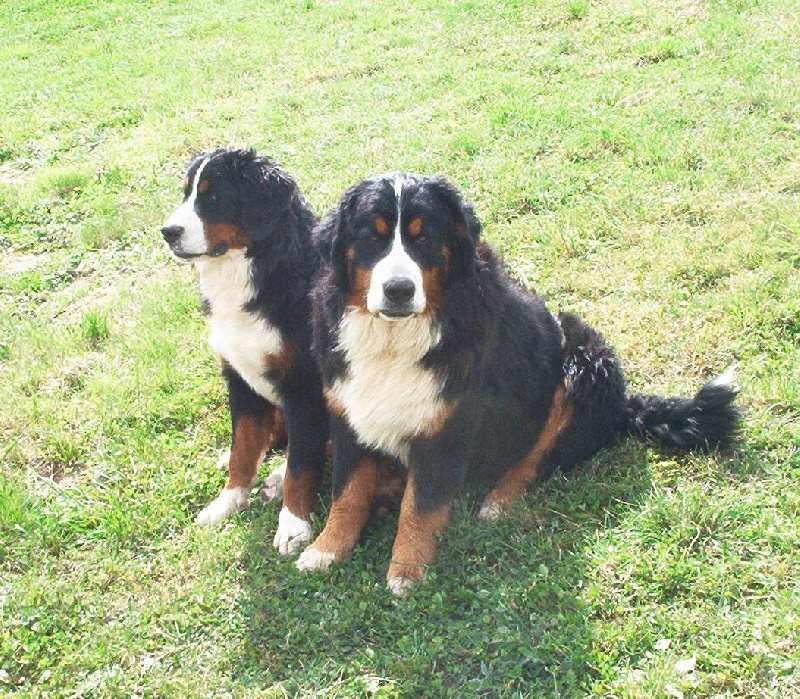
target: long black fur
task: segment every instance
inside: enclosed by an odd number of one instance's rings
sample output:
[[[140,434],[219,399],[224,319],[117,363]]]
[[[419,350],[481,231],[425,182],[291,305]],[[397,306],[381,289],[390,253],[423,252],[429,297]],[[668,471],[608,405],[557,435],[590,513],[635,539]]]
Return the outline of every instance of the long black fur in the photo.
[[[495,250],[480,241],[480,225],[473,210],[447,180],[406,175],[415,196],[429,202],[431,217],[437,221],[442,244],[452,252],[441,306],[432,312],[443,338],[420,362],[441,379],[441,397],[457,402],[457,408],[436,434],[408,435],[408,470],[414,472],[420,511],[431,511],[446,503],[469,477],[493,484],[532,449],[541,434],[558,390],[565,391],[565,403],[574,410],[573,419],[541,466],[538,477],[546,477],[558,469],[567,470],[628,434],[685,449],[726,448],[736,436],[739,414],[733,403],[738,389],[724,383],[709,383],[694,398],[673,399],[627,394],[625,375],[615,351],[599,333],[572,314],[551,315],[540,298],[510,277]],[[353,371],[340,347],[339,327],[347,305],[350,282],[346,252],[358,261],[367,223],[373,214],[392,215],[390,176],[379,176],[351,187],[325,221],[315,230],[315,242],[325,261],[314,291],[314,348],[326,385],[331,386]],[[340,495],[355,471],[360,455],[374,448],[344,416],[334,416],[331,427],[334,446],[334,496]],[[421,251],[415,259],[424,268],[433,264]],[[372,399],[378,404],[384,399],[378,386]]]
[[[731,447],[737,435],[740,416],[739,411],[733,402],[737,391],[727,384],[709,382],[693,398],[675,397],[666,398],[652,395],[635,394],[630,397],[625,408],[625,428],[628,434],[644,439],[652,439],[665,445],[683,450],[696,450],[727,449]]]

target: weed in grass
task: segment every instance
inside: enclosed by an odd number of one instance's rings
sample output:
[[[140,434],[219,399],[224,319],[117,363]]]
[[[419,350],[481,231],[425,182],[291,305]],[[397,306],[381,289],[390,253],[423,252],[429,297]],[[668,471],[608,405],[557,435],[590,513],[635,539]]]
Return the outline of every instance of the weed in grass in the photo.
[[[85,340],[92,348],[97,349],[108,340],[110,333],[110,320],[107,312],[95,310],[84,311],[81,330]]]
[[[588,15],[590,10],[590,6],[589,2],[577,1],[568,4],[567,9],[567,18],[573,21],[585,19]]]
[[[93,179],[91,173],[76,169],[54,169],[43,173],[37,178],[35,187],[41,192],[42,198],[52,197],[58,199],[62,199],[79,193],[85,189]]]

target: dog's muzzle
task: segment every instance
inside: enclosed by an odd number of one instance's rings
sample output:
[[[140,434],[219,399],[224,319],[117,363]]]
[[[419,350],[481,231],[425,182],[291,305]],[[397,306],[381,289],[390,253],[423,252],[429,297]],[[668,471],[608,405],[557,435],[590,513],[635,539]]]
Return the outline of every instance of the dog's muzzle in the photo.
[[[169,246],[172,252],[177,256],[184,259],[189,259],[206,256],[214,258],[224,255],[229,249],[229,245],[225,242],[221,242],[209,250],[199,253],[188,253],[183,251],[179,245],[181,238],[185,232],[185,227],[177,225],[162,226],[161,232],[164,239]]]
[[[382,286],[383,298],[382,307],[378,310],[378,314],[388,319],[401,319],[415,315],[414,300],[416,292],[416,283],[408,277],[394,277],[387,280]]]

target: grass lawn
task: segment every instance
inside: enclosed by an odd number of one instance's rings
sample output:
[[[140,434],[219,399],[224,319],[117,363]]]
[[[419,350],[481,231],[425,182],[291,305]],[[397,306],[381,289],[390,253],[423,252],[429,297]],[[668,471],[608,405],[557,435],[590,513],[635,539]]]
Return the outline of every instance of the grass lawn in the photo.
[[[191,4],[165,0],[16,0],[4,2],[0,20],[0,512],[0,696],[39,697],[800,697],[800,20],[795,0],[537,0],[475,1],[235,0]],[[428,580],[407,599],[393,599],[383,583],[397,514],[374,519],[352,558],[326,576],[302,574],[270,547],[279,507],[260,502],[215,530],[198,529],[192,520],[225,483],[214,463],[230,436],[226,397],[190,267],[176,263],[160,240],[159,224],[179,204],[182,173],[194,153],[223,145],[254,146],[293,173],[320,214],[334,204],[344,187],[374,173],[400,169],[447,174],[475,203],[488,239],[503,251],[514,273],[559,308],[580,312],[618,346],[634,391],[686,394],[735,363],[746,413],[742,445],[730,454],[680,456],[632,441],[602,454],[582,469],[532,488],[520,507],[497,523],[477,521],[478,494],[463,495]],[[320,529],[330,500],[322,499],[315,527]],[[265,463],[264,474],[283,461],[279,453]]]

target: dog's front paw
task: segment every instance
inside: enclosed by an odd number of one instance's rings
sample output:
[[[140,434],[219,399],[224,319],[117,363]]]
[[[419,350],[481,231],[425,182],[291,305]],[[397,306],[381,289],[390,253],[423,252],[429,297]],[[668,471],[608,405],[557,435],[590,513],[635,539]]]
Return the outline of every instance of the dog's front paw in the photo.
[[[264,481],[264,485],[261,491],[262,500],[269,501],[281,498],[283,493],[283,487],[286,469],[285,463],[270,473]]]
[[[249,495],[249,490],[241,487],[222,490],[221,494],[198,514],[195,520],[197,524],[207,526],[212,526],[217,524],[234,514],[247,508]]]
[[[332,552],[321,551],[311,547],[303,552],[299,557],[296,563],[297,568],[302,571],[311,570],[327,571],[331,564],[336,561],[336,555]]]
[[[283,555],[287,555],[295,552],[311,540],[312,530],[309,522],[296,516],[285,507],[280,511],[278,528],[273,541],[273,546]]]
[[[387,583],[390,590],[393,594],[399,597],[403,597],[407,596],[413,587],[418,581],[403,575],[399,575],[387,579]]]
[[[408,564],[402,563],[392,560],[387,573],[387,584],[392,593],[398,596],[403,597],[407,595],[416,584],[424,580],[428,567],[425,563],[415,564]]]
[[[492,501],[487,498],[483,503],[478,513],[478,518],[482,520],[491,521],[497,521],[503,513],[504,509],[502,503],[498,501]]]

